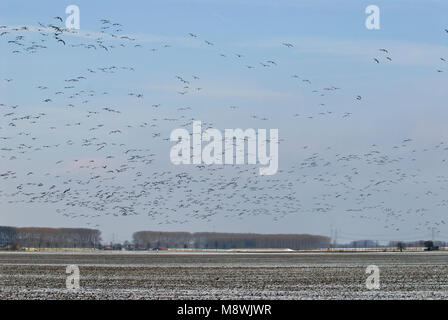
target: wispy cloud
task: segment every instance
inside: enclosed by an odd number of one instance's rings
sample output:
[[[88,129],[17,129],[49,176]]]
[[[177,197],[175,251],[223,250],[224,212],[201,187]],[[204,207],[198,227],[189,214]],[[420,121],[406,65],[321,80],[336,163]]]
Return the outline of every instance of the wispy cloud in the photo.
[[[233,98],[254,99],[283,100],[291,99],[297,96],[290,92],[276,90],[243,84],[239,85],[237,84],[213,83],[209,83],[202,91],[193,91],[193,89],[188,93],[188,96],[194,95],[195,96],[201,96],[209,98]],[[179,91],[179,86],[166,84],[158,84],[154,85],[148,85],[147,88],[154,91],[171,93]]]
[[[64,36],[68,36],[77,38],[94,39],[99,39],[115,41],[131,41],[137,43],[164,43],[191,44],[187,36],[172,37],[168,36],[149,34],[148,33],[142,34],[114,34],[106,32],[100,32],[82,29],[76,30],[75,29],[69,30],[61,27],[63,37]],[[26,26],[5,26],[1,30],[21,32],[42,33],[50,34],[55,32],[57,30],[51,27],[46,27],[31,25]]]

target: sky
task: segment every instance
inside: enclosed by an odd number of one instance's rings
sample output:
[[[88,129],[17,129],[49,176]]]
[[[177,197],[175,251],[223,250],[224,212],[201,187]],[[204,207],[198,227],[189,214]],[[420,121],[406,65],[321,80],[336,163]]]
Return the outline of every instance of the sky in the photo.
[[[102,231],[104,240],[130,240],[133,232],[141,230],[282,233],[307,233],[333,236],[336,229],[339,243],[360,239],[387,240],[424,240],[435,234],[437,239],[447,240],[446,209],[446,177],[448,130],[446,123],[447,76],[448,46],[447,1],[274,1],[41,1],[5,1],[0,3],[0,23],[8,33],[0,37],[0,138],[0,174],[9,173],[0,179],[0,225],[66,227],[96,227]],[[254,175],[259,166],[250,165],[198,168],[186,165],[174,166],[168,157],[173,143],[168,140],[171,131],[180,127],[192,130],[188,122],[193,119],[223,131],[227,128],[279,129],[279,171],[275,176],[261,177]],[[64,26],[55,17],[66,19],[65,7],[76,4],[80,10],[80,31],[58,35],[66,44],[57,41],[49,25]],[[373,4],[380,8],[380,30],[367,30],[365,8]],[[44,44],[45,48],[26,51],[34,42]],[[124,165],[130,167],[122,173],[117,171]],[[175,176],[187,172],[189,179]],[[74,82],[66,81],[77,77],[85,77]],[[38,31],[40,21],[46,28]],[[107,112],[104,107],[120,112]],[[106,173],[112,166],[115,173]]]

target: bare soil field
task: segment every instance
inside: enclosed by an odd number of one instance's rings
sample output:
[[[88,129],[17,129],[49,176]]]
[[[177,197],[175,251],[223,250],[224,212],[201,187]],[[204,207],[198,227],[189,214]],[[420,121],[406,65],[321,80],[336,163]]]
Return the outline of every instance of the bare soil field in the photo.
[[[245,253],[234,254],[216,253],[172,253],[165,252],[71,253],[43,252],[25,253],[4,253],[0,254],[0,299],[7,299],[448,299],[448,252],[394,253]],[[370,290],[366,288],[366,267],[374,264],[380,268],[380,290]],[[80,289],[73,291],[66,289],[67,265],[78,265],[80,272]]]

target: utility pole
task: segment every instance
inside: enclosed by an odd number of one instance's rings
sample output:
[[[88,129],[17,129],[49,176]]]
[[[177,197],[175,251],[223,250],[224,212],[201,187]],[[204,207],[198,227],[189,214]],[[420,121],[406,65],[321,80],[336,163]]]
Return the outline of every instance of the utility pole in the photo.
[[[334,240],[333,244],[334,248],[337,248],[337,242],[338,232],[336,227],[334,236]]]
[[[333,237],[333,229],[331,225],[330,227],[330,245],[329,243],[330,248],[332,247]]]

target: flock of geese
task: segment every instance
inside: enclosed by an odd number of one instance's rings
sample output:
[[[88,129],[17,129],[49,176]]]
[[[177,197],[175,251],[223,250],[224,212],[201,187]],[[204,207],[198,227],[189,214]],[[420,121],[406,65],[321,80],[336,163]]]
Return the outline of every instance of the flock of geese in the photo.
[[[448,164],[448,142],[440,141],[424,148],[416,147],[412,139],[405,137],[388,145],[367,145],[362,153],[345,153],[330,146],[318,149],[308,146],[297,146],[303,158],[290,159],[291,165],[283,162],[280,153],[280,169],[275,176],[259,176],[257,167],[248,165],[220,166],[215,165],[173,166],[168,161],[168,153],[160,154],[155,145],[172,146],[167,129],[190,128],[193,120],[201,118],[194,106],[170,107],[162,101],[154,101],[144,90],[128,89],[124,99],[140,103],[151,110],[152,118],[135,121],[125,115],[136,111],[122,106],[104,105],[102,98],[115,93],[94,88],[111,77],[131,77],[138,67],[118,64],[92,67],[80,64],[79,75],[61,78],[56,89],[45,82],[45,77],[32,88],[41,98],[32,109],[0,101],[0,207],[25,205],[31,215],[35,206],[42,205],[66,217],[96,227],[100,226],[95,219],[107,216],[146,216],[155,224],[183,224],[198,220],[213,223],[217,218],[243,219],[263,216],[276,221],[295,215],[322,215],[329,218],[334,215],[381,225],[389,236],[398,233],[412,220],[412,232],[425,234],[434,227],[446,231],[446,220],[432,213],[434,209],[444,210],[448,209],[448,174],[441,172],[430,175],[418,163],[429,158],[443,165]],[[8,45],[11,54],[30,60],[44,49],[59,50],[84,49],[94,56],[99,49],[113,56],[115,49],[146,50],[155,54],[172,47],[168,42],[153,48],[124,33],[122,24],[105,19],[99,20],[100,30],[77,37],[79,31],[64,29],[62,17],[54,17],[50,23],[33,26],[0,26],[0,41]],[[309,114],[294,113],[288,116],[300,122],[332,115],[346,122],[353,112],[326,108],[332,96],[342,91],[349,95],[356,105],[365,99],[355,92],[348,92],[337,86],[319,86],[307,77],[292,73],[291,80],[299,84],[299,89],[316,96],[318,109],[311,107]],[[207,52],[241,65],[242,69],[275,69],[281,62],[274,59],[252,62],[246,54],[221,52],[215,41],[204,39],[194,33],[187,33],[187,39],[217,50]],[[173,74],[172,79],[178,84],[172,94],[181,103],[184,96],[207,91],[205,75],[185,75]],[[380,48],[371,63],[394,63],[388,49]],[[6,74],[1,74],[7,90],[20,86],[21,80]],[[266,128],[267,116],[252,114],[251,120]],[[294,50],[294,44],[285,42],[278,45],[285,50]],[[245,107],[230,105],[227,112],[235,112]],[[203,121],[203,128],[211,128],[215,123]],[[61,114],[65,115],[66,123],[60,123]],[[131,139],[132,135],[141,137],[139,142]],[[280,136],[282,145],[289,138]],[[305,190],[313,195],[305,198]],[[438,67],[437,72],[444,72],[443,67]],[[447,63],[442,56],[439,62]]]

